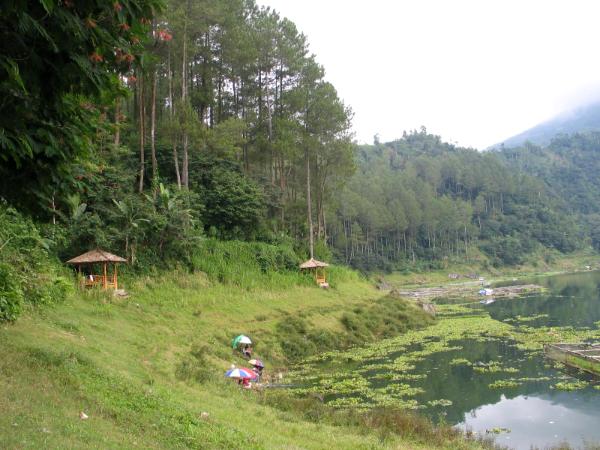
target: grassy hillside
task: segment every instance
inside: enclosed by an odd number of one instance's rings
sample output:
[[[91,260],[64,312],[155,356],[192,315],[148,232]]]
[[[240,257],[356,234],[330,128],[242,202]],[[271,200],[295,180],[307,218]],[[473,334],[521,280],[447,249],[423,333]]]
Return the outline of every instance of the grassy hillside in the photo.
[[[176,272],[124,281],[131,297],[117,300],[97,293],[75,293],[64,304],[26,311],[16,323],[0,326],[0,343],[3,353],[0,363],[0,448],[226,448],[411,448],[428,447],[469,448],[478,445],[458,439],[448,428],[435,429],[422,420],[396,413],[364,415],[331,411],[315,399],[292,399],[283,390],[243,391],[221,375],[233,363],[243,363],[230,349],[230,340],[236,333],[245,332],[256,341],[255,354],[265,359],[270,373],[282,370],[294,355],[285,344],[300,332],[288,324],[300,322],[314,349],[324,346],[317,338],[339,336],[336,345],[349,344],[387,332],[378,318],[390,312],[390,304],[370,284],[352,272],[334,268],[331,278],[332,289],[325,291],[314,287],[306,278],[290,273],[275,280],[267,272],[254,272],[255,279],[268,287],[247,287],[232,277],[216,281],[202,272],[194,275]],[[409,319],[406,326],[423,326],[428,320],[415,308],[395,299],[396,305]],[[80,420],[79,411],[84,411],[90,419]],[[358,329],[345,326],[351,318]],[[354,309],[353,317],[340,320]]]

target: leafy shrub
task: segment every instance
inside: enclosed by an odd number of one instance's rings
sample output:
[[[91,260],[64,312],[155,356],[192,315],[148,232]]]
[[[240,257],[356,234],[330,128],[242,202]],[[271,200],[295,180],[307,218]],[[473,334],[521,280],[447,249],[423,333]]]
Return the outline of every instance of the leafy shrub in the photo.
[[[209,347],[205,344],[194,343],[191,347],[189,354],[183,358],[181,362],[177,365],[175,373],[178,379],[188,381],[195,381],[199,383],[202,383],[214,378],[215,372],[211,364],[207,361],[206,357],[209,352]]]
[[[284,245],[272,245],[258,242],[226,241],[221,241],[214,239],[204,239],[192,257],[192,268],[206,273],[210,279],[224,283],[237,285],[248,288],[257,287],[287,287],[307,283],[307,279],[298,272],[299,259],[291,247]]]
[[[0,321],[14,321],[18,316],[25,301],[34,304],[51,304],[64,300],[72,284],[66,279],[57,275],[58,267],[48,253],[50,242],[42,238],[38,230],[31,220],[25,218],[12,208],[0,202],[0,257],[2,261],[0,265]]]
[[[23,293],[16,279],[16,275],[8,264],[2,263],[0,266],[0,322],[5,321],[15,321],[20,312],[23,300]]]
[[[309,339],[307,322],[303,319],[297,317],[289,316],[277,324],[276,328],[280,341],[281,346],[285,354],[289,360],[297,360],[313,354],[317,351],[317,346]],[[328,346],[324,348],[330,348]]]
[[[259,232],[265,211],[265,205],[264,194],[256,183],[244,175],[239,167],[233,167],[228,161],[206,160],[201,162],[192,177],[197,179],[202,197],[206,207],[201,217],[207,231],[214,227],[219,237],[227,239],[248,239],[255,238]]]
[[[421,310],[414,307],[404,300],[390,296],[379,300],[366,308],[360,307],[351,312],[344,313],[340,320],[346,332],[342,333],[335,333],[330,330],[312,327],[305,318],[296,316],[288,316],[277,323],[276,328],[278,340],[288,360],[297,361],[322,351],[338,349],[404,333],[412,329],[417,329],[430,324],[433,320],[430,316]]]
[[[433,319],[425,312],[410,305],[407,301],[391,296],[387,296],[377,301],[367,308],[357,308],[350,312],[345,312],[340,320],[349,333],[348,340],[353,343],[357,343],[401,334],[411,329],[416,329],[431,323]]]

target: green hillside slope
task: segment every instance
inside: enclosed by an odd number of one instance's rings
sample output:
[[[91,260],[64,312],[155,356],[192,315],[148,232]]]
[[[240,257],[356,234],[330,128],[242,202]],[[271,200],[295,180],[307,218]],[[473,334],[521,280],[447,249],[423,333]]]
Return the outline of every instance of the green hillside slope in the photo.
[[[360,417],[333,412],[314,399],[305,399],[298,403],[280,390],[244,391],[222,375],[232,363],[240,365],[244,363],[230,348],[231,337],[240,332],[248,333],[256,341],[255,353],[267,362],[267,373],[272,376],[283,372],[291,354],[287,347],[294,334],[281,325],[293,317],[305,323],[307,336],[326,335],[351,336],[339,320],[344,311],[359,305],[371,309],[381,300],[382,294],[352,272],[333,269],[331,276],[332,290],[320,290],[297,276],[296,284],[273,283],[267,288],[248,288],[235,283],[210,281],[205,274],[190,275],[177,272],[125,281],[131,297],[117,300],[97,293],[76,293],[64,303],[57,306],[25,312],[17,323],[0,327],[0,344],[4,352],[0,362],[0,448],[331,448],[368,448],[471,447],[477,444],[457,440],[453,432],[437,432],[420,419],[414,419],[419,425],[389,433],[368,428]],[[407,308],[413,318],[411,326],[421,326],[428,321],[421,311],[396,299],[398,308]],[[79,418],[80,411],[89,416],[85,421]]]

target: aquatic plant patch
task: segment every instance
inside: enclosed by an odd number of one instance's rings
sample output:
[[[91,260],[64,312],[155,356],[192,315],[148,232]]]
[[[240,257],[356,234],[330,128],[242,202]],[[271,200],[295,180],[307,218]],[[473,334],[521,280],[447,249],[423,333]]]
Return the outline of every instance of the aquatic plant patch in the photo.
[[[451,360],[449,364],[452,366],[457,366],[461,365],[470,366],[473,364],[470,361],[464,358],[456,358],[452,360]]]
[[[570,391],[579,390],[584,388],[588,386],[588,382],[581,381],[577,380],[579,381],[567,382],[559,382],[555,384],[552,388],[559,390],[566,391]]]
[[[473,304],[439,304],[436,322],[427,328],[409,331],[393,338],[385,339],[363,347],[354,347],[344,351],[329,351],[310,357],[290,373],[291,379],[302,386],[293,390],[300,396],[309,393],[326,395],[325,401],[332,406],[364,409],[377,406],[384,406],[407,409],[436,408],[450,406],[445,402],[453,399],[431,399],[423,386],[434,367],[425,370],[426,362],[433,358],[442,359],[448,367],[457,370],[468,370],[463,374],[470,377],[488,377],[481,380],[489,390],[514,389],[526,383],[555,381],[554,389],[581,389],[589,384],[583,381],[574,381],[558,372],[552,378],[542,374],[518,377],[521,365],[526,365],[534,358],[540,358],[544,344],[559,340],[565,342],[600,340],[600,329],[566,327],[532,326],[535,321],[546,318],[546,313],[527,317],[517,316],[513,321],[494,320],[486,310],[473,308]],[[521,354],[509,364],[503,363],[501,355],[496,355],[489,361],[470,360],[460,356],[465,341],[475,345],[495,342],[515,349]],[[441,357],[445,353],[456,357]],[[422,397],[424,404],[418,403]]]
[[[498,380],[488,385],[490,389],[495,389],[514,388],[518,387],[522,384],[518,381],[514,380]]]

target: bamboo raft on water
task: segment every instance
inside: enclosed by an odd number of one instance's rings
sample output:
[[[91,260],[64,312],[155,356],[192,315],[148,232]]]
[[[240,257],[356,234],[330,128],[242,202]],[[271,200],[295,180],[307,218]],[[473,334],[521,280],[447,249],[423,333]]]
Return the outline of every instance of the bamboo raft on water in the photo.
[[[547,357],[551,358],[568,366],[574,367],[592,374],[600,376],[600,344],[586,344],[582,343],[578,344],[559,343],[555,344],[548,344],[544,346],[544,350]]]

